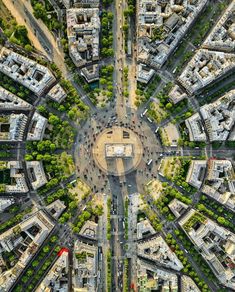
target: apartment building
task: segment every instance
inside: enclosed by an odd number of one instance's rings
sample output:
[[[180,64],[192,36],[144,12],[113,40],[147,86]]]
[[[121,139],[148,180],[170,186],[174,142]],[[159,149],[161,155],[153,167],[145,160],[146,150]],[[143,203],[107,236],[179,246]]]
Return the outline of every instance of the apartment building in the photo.
[[[207,131],[211,142],[216,141],[223,141],[227,140],[231,132],[234,127],[235,119],[235,90],[231,90],[223,96],[216,101],[212,103],[204,105],[200,109],[201,115],[204,121],[205,125]]]
[[[226,206],[235,212],[235,174],[233,166],[231,160],[220,159],[222,160],[214,159],[209,159],[208,162],[205,183],[201,191],[210,197],[216,200],[220,203]]]
[[[0,111],[3,110],[3,111],[8,110],[30,110],[32,109],[32,105],[31,105],[17,96],[13,94],[4,88],[0,86]]]
[[[173,270],[180,271],[183,267],[183,266],[181,262],[175,254],[169,247],[163,238],[160,235],[155,237],[142,241],[137,244],[137,255],[141,257],[142,258],[148,259],[159,264],[168,268],[175,269]]]
[[[27,193],[29,189],[26,182],[25,175],[23,167],[22,162],[18,161],[0,161],[1,184],[1,192],[10,193]]]
[[[203,44],[203,48],[221,51],[230,52],[234,52],[235,50],[235,23],[234,19],[235,7],[235,3],[233,0],[226,10],[205,40]]]
[[[233,290],[235,289],[235,234],[224,228],[220,226],[216,223],[193,209],[191,209],[179,222],[179,224],[186,233],[190,239],[207,263],[221,284]]]
[[[72,8],[66,10],[67,16],[67,30],[69,46],[69,53],[74,63],[78,67],[85,67],[89,66],[89,68],[83,70],[83,74],[88,82],[94,81],[94,74],[98,79],[97,72],[97,64],[93,64],[99,60],[99,39],[100,27],[99,8]]]
[[[39,114],[38,112],[35,112],[32,118],[28,129],[27,140],[32,141],[39,141],[43,139],[44,134],[47,124],[47,119]]]
[[[25,114],[21,113],[22,114],[15,114],[13,113],[9,115],[0,115],[0,141],[22,141],[23,139],[24,134],[28,118]]]
[[[217,80],[235,68],[235,54],[228,53],[216,51],[212,51],[203,49],[199,49],[187,65],[181,74],[178,78],[178,82],[182,85],[189,94],[194,94],[200,90],[204,87]]]
[[[85,291],[96,291],[97,283],[98,260],[98,250],[97,246],[88,244],[78,240],[75,243],[74,247],[73,266],[73,277],[72,281],[74,289],[74,292]]]
[[[9,229],[0,235],[0,253],[2,257],[0,273],[0,283],[1,291],[5,292],[9,291],[12,286],[21,273],[47,237],[53,229],[54,225],[50,219],[46,215],[43,211],[39,211],[33,215],[15,226]],[[15,256],[14,265],[10,268],[6,264],[4,254],[6,252],[14,252]]]
[[[139,292],[154,291],[169,291],[176,292],[180,291],[179,289],[178,282],[178,278],[176,274],[172,272],[160,268],[146,261],[141,259],[137,259],[137,288]]]
[[[203,122],[199,114],[200,113],[196,113],[189,118],[185,120],[185,124],[188,131],[190,141],[206,141],[207,138],[206,135]]]
[[[203,183],[206,173],[207,165],[207,161],[205,160],[191,160],[190,166],[187,174],[186,181],[189,184],[198,189],[200,189]]]
[[[69,254],[68,250],[64,248],[60,251],[58,259],[55,262],[42,281],[39,286],[36,290],[36,292],[54,292],[52,291],[61,292],[69,292],[69,274],[68,276],[69,270]]]
[[[26,166],[28,174],[29,179],[31,183],[32,188],[35,190],[39,189],[41,187],[47,183],[47,179],[45,174],[43,165],[42,161],[26,161]]]
[[[59,83],[57,84],[51,88],[49,92],[47,94],[48,97],[52,100],[56,102],[61,103],[65,99],[67,95],[65,91],[61,86]]]
[[[21,84],[30,90],[38,96],[40,96],[56,82],[55,78],[48,68],[42,65],[38,64],[38,63],[11,50],[3,47],[0,52],[0,71],[8,76],[17,82]]]
[[[137,3],[137,36],[138,40],[137,59],[139,63],[147,64],[157,69],[161,67],[166,61],[169,56],[174,50],[185,35],[207,3],[207,0],[185,1],[180,1],[174,0],[170,1],[160,0],[162,1],[146,0],[139,0]]]

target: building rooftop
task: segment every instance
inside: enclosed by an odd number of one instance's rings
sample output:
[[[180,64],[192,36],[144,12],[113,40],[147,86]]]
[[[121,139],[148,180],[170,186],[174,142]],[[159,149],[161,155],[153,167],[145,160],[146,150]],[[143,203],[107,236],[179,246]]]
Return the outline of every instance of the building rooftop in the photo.
[[[72,282],[73,282],[74,291],[96,291],[97,282],[98,260],[98,250],[97,246],[92,245],[84,243],[81,241],[76,241],[74,247],[73,268],[74,270]]]
[[[41,96],[47,88],[49,88],[56,80],[52,73],[50,72],[48,68],[39,64],[32,60],[4,47],[0,52],[0,71],[21,84],[30,90],[37,95]]]
[[[184,292],[199,292],[201,291],[197,286],[193,280],[189,277],[185,275],[184,274],[181,278],[181,291]]]
[[[185,120],[185,124],[188,130],[189,136],[190,141],[206,141],[206,134],[204,128],[203,122],[198,112],[193,115]]]
[[[0,86],[0,110],[30,110],[32,109],[32,105],[31,105],[22,99]]]
[[[184,92],[182,88],[177,85],[174,85],[172,89],[170,90],[169,95],[169,99],[175,104],[176,104],[182,100],[188,97],[188,95]]]
[[[203,47],[220,51],[234,52],[235,50],[235,23],[234,18],[235,8],[235,4],[233,0],[212,30],[206,39],[203,44]]]
[[[176,4],[175,1],[165,1],[143,0],[138,0],[137,19],[138,27],[137,25],[138,48],[137,57],[138,61],[156,67],[154,68],[159,68],[164,64],[168,57],[174,50],[180,41],[184,36],[206,4],[208,0],[188,1],[180,1],[180,4]]]
[[[98,0],[75,0],[74,3],[74,5],[72,6],[76,7],[91,8],[98,8],[99,6],[100,1]]]
[[[147,67],[145,64],[141,64],[141,63],[137,65],[137,81],[142,83],[147,84],[151,79],[154,75],[155,74],[155,70],[152,69]]]
[[[159,264],[172,269],[179,271],[183,268],[183,266],[181,262],[175,254],[171,250],[165,241],[161,236],[156,236],[156,237],[140,242],[137,245],[137,254],[143,258],[159,263]]]
[[[150,235],[152,235],[156,233],[155,229],[154,229],[148,219],[144,219],[146,220],[143,220],[137,223],[137,239],[140,239],[145,238]]]
[[[68,250],[66,249],[62,249],[62,251],[60,255],[49,271],[44,278],[37,289],[36,288],[36,292],[54,292],[52,291],[61,292],[69,292],[68,278],[69,264]]]
[[[192,208],[179,222],[180,226],[182,227],[204,259],[205,259],[212,271],[221,283],[228,288],[235,289],[235,268],[234,270],[235,262],[235,234],[224,228],[220,226],[216,223],[203,215],[199,215],[199,213]],[[202,221],[202,217],[204,218]]]
[[[235,56],[234,52],[235,46],[235,31],[234,14],[235,4],[233,0],[202,44],[202,48],[196,51],[196,52],[179,77],[178,81],[188,94],[193,94],[199,91],[204,87],[210,84],[218,79],[222,78],[233,70],[235,65]],[[175,85],[169,95],[171,100],[176,103],[186,97],[185,92],[177,92],[179,88],[178,85]]]
[[[97,64],[93,64],[89,65],[81,69],[81,75],[85,78],[88,83],[89,83],[99,80],[99,65]]]
[[[207,104],[201,107],[200,110],[202,117],[204,120],[205,124],[209,137],[210,141],[225,141],[228,137],[234,126],[235,120],[235,90],[231,90],[223,96],[213,103]]]
[[[175,216],[177,218],[178,218],[187,210],[188,206],[188,205],[179,200],[175,198],[175,199],[172,200],[168,205],[168,206],[171,211]]]
[[[208,85],[227,73],[235,67],[235,54],[227,53],[223,52],[213,51],[203,49],[199,49],[187,65],[181,74],[178,78],[178,83],[179,81],[189,94],[192,94],[198,91],[204,87]]]
[[[56,219],[58,219],[63,212],[66,208],[66,204],[65,206],[64,204],[61,200],[57,199],[46,207],[47,210],[51,215],[53,217]]]
[[[202,185],[203,181],[205,177],[207,165],[207,161],[205,160],[191,160],[190,166],[188,172],[186,179],[186,182],[198,189],[200,189]]]
[[[59,83],[57,84],[50,89],[50,90],[47,94],[47,95],[50,99],[59,103],[60,103],[65,99],[67,95],[66,93]]]
[[[54,227],[54,225],[46,215],[43,211],[38,211],[37,213],[1,234],[0,235],[0,253],[13,251],[17,256],[17,262],[10,269],[6,267],[2,266],[0,274],[0,283],[1,291],[7,292],[19,276],[30,260],[37,251],[40,245],[42,244]]]
[[[208,164],[205,183],[201,191],[216,200],[220,203],[226,206],[235,211],[235,175],[233,166],[230,160],[225,160],[209,159]]]
[[[0,213],[2,212],[7,208],[13,204],[14,204],[15,201],[14,198],[0,198]]]
[[[47,124],[47,119],[39,114],[38,112],[35,112],[32,118],[28,129],[27,140],[32,141],[38,141],[43,139],[44,134]]]
[[[74,63],[77,67],[85,66],[95,61],[99,60],[99,37],[100,27],[99,8],[72,8],[66,10],[67,16],[67,31],[69,46],[69,52],[72,59]]]
[[[0,171],[2,174],[1,186],[4,187],[2,192],[11,193],[27,193],[28,191],[28,187],[25,178],[24,170],[23,169],[22,162],[18,161],[10,161],[4,162],[6,161],[0,161]]]
[[[29,179],[31,183],[33,189],[35,190],[41,187],[48,182],[45,174],[43,166],[42,161],[26,161],[26,165]]]
[[[79,233],[81,235],[89,238],[96,239],[97,239],[98,224],[93,221],[87,220],[89,221],[86,221],[84,225],[82,227]]]
[[[144,260],[137,259],[137,280],[138,278],[137,284],[138,290],[139,292],[152,291],[162,291],[166,292],[167,291],[178,292],[179,290],[178,283],[178,279],[177,275],[164,269],[161,269],[152,264],[151,264]]]
[[[22,113],[18,114],[13,113],[9,115],[1,115],[0,118],[0,141],[22,141],[26,125],[28,119],[26,115]]]

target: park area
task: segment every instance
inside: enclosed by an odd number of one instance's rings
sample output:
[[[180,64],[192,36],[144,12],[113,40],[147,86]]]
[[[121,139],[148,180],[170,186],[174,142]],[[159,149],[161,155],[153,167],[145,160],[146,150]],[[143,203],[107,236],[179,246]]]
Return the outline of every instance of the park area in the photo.
[[[186,182],[186,178],[190,164],[190,159],[179,157],[168,157],[162,159],[159,169],[160,174],[165,177],[169,180],[173,182],[178,186],[182,188],[186,191],[190,193],[192,193],[196,191],[195,189]]]
[[[171,157],[167,158],[163,158],[161,162],[160,169],[160,173],[168,179],[170,180],[174,180],[174,178],[180,169],[181,167],[181,162],[179,158],[175,157]]]
[[[145,187],[145,191],[152,196],[154,200],[160,199],[159,198],[161,195],[163,188],[163,187],[162,183],[158,180],[152,180],[148,182]]]
[[[24,22],[23,20],[18,18],[16,19],[13,17],[8,9],[9,8],[8,1],[6,6],[6,1],[4,1],[0,0],[0,26],[6,36],[9,38],[10,42],[14,43],[23,47],[28,51],[32,51],[33,48],[32,48],[30,40],[29,40],[27,28],[25,27]],[[10,3],[9,3],[12,8],[12,6],[14,7],[15,6]]]
[[[75,196],[78,201],[79,202],[87,197],[91,192],[91,190],[89,186],[81,180],[79,179],[78,178],[76,182],[72,184],[73,186],[69,189],[70,193],[71,193]]]
[[[148,110],[147,115],[150,119],[158,123],[159,123],[163,120],[167,118],[169,115],[164,109],[160,107],[159,102],[154,101],[152,102],[151,102]]]
[[[65,153],[67,152],[62,152],[61,154],[57,156],[57,161],[59,168],[60,166],[63,171],[61,172],[67,177],[71,176],[74,172],[75,170],[75,166],[73,160],[72,155]]]
[[[95,88],[89,95],[92,101],[96,106],[101,108],[107,106],[107,105],[113,98],[113,73],[114,67],[111,65],[106,65],[108,66],[103,66],[100,71],[99,87]]]

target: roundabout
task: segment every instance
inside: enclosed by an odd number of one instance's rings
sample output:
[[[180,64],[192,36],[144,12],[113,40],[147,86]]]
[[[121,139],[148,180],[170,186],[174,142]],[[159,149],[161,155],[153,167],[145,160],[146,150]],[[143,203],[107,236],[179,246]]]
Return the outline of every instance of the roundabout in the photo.
[[[138,188],[142,193],[144,184],[147,180],[154,177],[159,165],[159,159],[163,149],[159,139],[155,133],[156,127],[145,119],[141,117],[141,113],[127,107],[127,114],[122,119],[117,116],[113,108],[105,109],[99,109],[90,116],[81,128],[77,137],[73,153],[75,161],[77,175],[88,183],[93,191],[106,192],[110,192],[109,178],[113,176],[122,181],[126,181],[127,177],[131,178],[130,185],[138,184]],[[150,160],[154,161],[149,165],[147,165]]]

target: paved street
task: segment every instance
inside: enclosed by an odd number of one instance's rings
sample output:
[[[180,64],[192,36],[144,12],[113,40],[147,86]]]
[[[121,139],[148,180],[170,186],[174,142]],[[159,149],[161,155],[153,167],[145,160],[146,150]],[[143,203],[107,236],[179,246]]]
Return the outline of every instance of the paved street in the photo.
[[[64,56],[62,50],[58,46],[56,40],[52,34],[46,26],[41,19],[36,19],[33,14],[33,10],[28,0],[16,0],[12,1],[12,0],[8,1],[4,0],[6,5],[11,12],[13,16],[14,16],[21,21],[19,22],[26,26],[29,32],[29,37],[32,41],[36,48],[45,53],[51,61],[52,60],[56,64],[65,76],[67,76],[67,69],[65,65]]]
[[[184,193],[182,189],[158,174],[158,169],[160,164],[161,158],[172,156],[191,157],[195,158],[200,157],[205,153],[203,149],[193,148],[182,148],[182,151],[174,147],[162,147],[157,135],[155,133],[156,126],[145,118],[141,118],[139,114],[127,107],[127,117],[120,121],[114,109],[112,108],[100,110],[94,110],[92,115],[78,132],[79,132],[76,143],[75,152],[75,157],[77,168],[77,176],[86,181],[94,192],[103,192],[112,198],[111,217],[111,235],[110,246],[111,250],[112,284],[112,291],[121,291],[123,284],[123,264],[125,258],[131,258],[131,266],[128,277],[131,283],[136,283],[136,278],[134,248],[134,242],[135,238],[133,233],[135,222],[129,224],[128,243],[125,239],[124,212],[124,200],[132,194],[137,193],[144,193],[144,186],[150,180],[155,178],[168,183],[180,191]],[[126,127],[132,129],[140,138],[144,151],[142,159],[136,170],[126,175],[120,177],[116,177],[105,174],[97,167],[92,154],[92,148],[95,143],[97,137],[103,130],[113,126],[117,126]],[[229,149],[223,146],[220,149],[212,151],[213,156],[224,158],[228,158],[235,154],[235,149]],[[105,239],[105,226],[101,232],[103,239],[100,244],[108,250],[108,243]],[[197,193],[192,201],[197,204],[200,193]],[[125,251],[124,247],[127,242],[133,249]],[[152,158],[152,163],[148,167],[147,162]],[[162,223],[166,221],[163,217]],[[162,216],[158,213],[159,219]],[[151,201],[150,196],[147,200]],[[157,212],[156,207],[153,211]]]
[[[123,28],[124,19],[123,12],[124,0],[115,1],[114,18],[113,22],[114,40],[113,45],[115,53],[115,59],[114,80],[116,100],[116,110],[117,114],[121,121],[125,116],[125,99],[123,95],[123,72],[125,61],[124,39]]]
[[[69,72],[64,62],[64,55],[55,38],[42,21],[34,17],[30,1],[24,0],[11,0],[8,8],[19,21],[26,26],[29,31],[29,36],[35,47],[43,52],[59,67],[63,74],[72,84],[83,101],[90,109],[88,118],[80,124],[69,120],[65,112],[59,114],[62,119],[68,121],[77,133],[74,145],[69,151],[74,157],[76,168],[75,173],[48,191],[47,196],[61,189],[66,188],[69,183],[79,178],[87,183],[91,189],[91,194],[85,199],[80,201],[75,215],[64,225],[55,222],[54,233],[58,235],[60,245],[68,248],[73,252],[73,244],[76,239],[81,239],[85,240],[82,236],[73,234],[70,225],[75,222],[95,194],[102,196],[104,205],[103,214],[99,219],[97,240],[86,239],[87,244],[96,244],[98,248],[98,264],[97,279],[98,291],[106,291],[107,263],[106,254],[111,250],[111,291],[123,291],[124,283],[124,262],[127,258],[129,262],[128,273],[128,286],[136,284],[138,279],[136,268],[137,257],[136,253],[137,241],[136,229],[137,221],[137,214],[140,208],[137,194],[145,194],[145,200],[152,210],[158,217],[163,225],[163,229],[161,234],[165,235],[170,231],[178,228],[177,221],[168,222],[164,216],[155,205],[153,199],[145,190],[146,183],[153,179],[158,179],[162,182],[166,182],[185,195],[189,195],[186,191],[159,173],[159,168],[162,158],[176,156],[195,159],[205,157],[230,158],[235,156],[235,149],[224,145],[214,150],[207,136],[206,146],[201,149],[185,147],[165,147],[161,144],[159,134],[155,132],[158,127],[162,127],[192,108],[197,113],[203,97],[192,96],[187,106],[182,109],[180,113],[175,112],[168,118],[157,124],[148,119],[142,112],[148,108],[150,102],[156,101],[156,96],[164,87],[168,83],[174,80],[173,72],[175,67],[181,62],[183,56],[177,56],[173,65],[166,65],[158,74],[161,80],[148,101],[138,109],[134,107],[137,85],[136,76],[136,52],[135,27],[132,22],[128,37],[131,42],[131,54],[127,57],[125,50],[125,42],[123,29],[124,21],[124,11],[127,7],[127,2],[123,0],[116,0],[111,9],[114,14],[113,27],[113,47],[116,55],[109,59],[100,61],[100,65],[106,65],[114,62],[114,69],[113,80],[115,99],[107,108],[96,108],[82,87],[74,79],[74,72]],[[121,130],[128,129],[137,136],[142,150],[140,160],[135,164],[131,161],[133,167],[127,169],[119,176],[108,168],[103,171],[94,156],[94,148],[100,134],[118,126]],[[189,255],[180,241],[174,236],[176,241],[201,279],[214,291],[219,287],[213,282],[206,278],[191,255]],[[9,151],[10,159],[24,160],[26,152],[26,142],[17,142],[8,144],[13,146]],[[32,202],[37,209],[47,209],[43,197],[31,189],[28,196],[32,199],[23,206],[28,206]],[[111,239],[107,240],[107,219],[109,211],[107,207],[108,199],[111,199],[110,221],[111,225]],[[202,194],[200,190],[192,195],[192,202],[189,207],[194,207],[200,200]],[[124,67],[128,67],[128,97],[124,97],[125,82],[124,77]],[[197,50],[190,40],[186,46],[185,51]],[[6,214],[0,217],[1,223],[12,218],[13,214]],[[71,289],[72,277],[72,253],[70,253],[70,271],[69,280]],[[209,89],[203,98],[214,94],[219,87]],[[35,270],[38,271],[45,261],[51,255],[52,251],[43,259]],[[60,21],[62,18],[62,13],[54,0],[52,1],[58,12]],[[233,77],[229,76],[225,79],[225,84],[230,84]],[[48,110],[52,113],[59,113],[56,109],[48,106]],[[42,99],[38,98],[33,105],[43,104]],[[106,160],[103,146],[99,153]],[[126,214],[125,203],[128,199],[128,217]],[[25,286],[29,285],[33,279],[29,279]],[[17,280],[11,291],[13,291],[19,280]],[[26,166],[24,161],[23,166],[26,173]],[[22,196],[19,200],[24,200],[26,196]],[[114,139],[115,143],[121,142]],[[26,138],[26,130],[23,137]],[[106,141],[102,141],[104,146]],[[134,146],[134,155],[136,150]],[[125,229],[128,224],[128,230]]]

